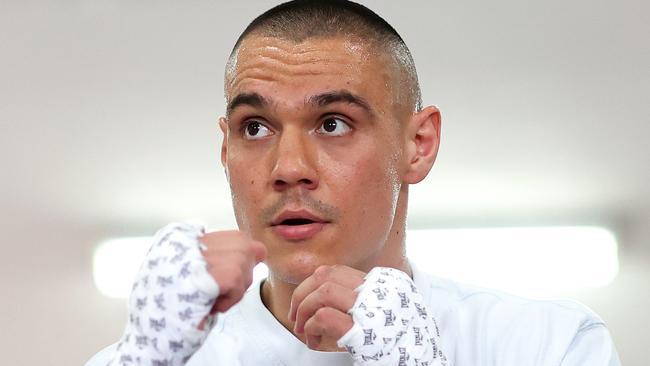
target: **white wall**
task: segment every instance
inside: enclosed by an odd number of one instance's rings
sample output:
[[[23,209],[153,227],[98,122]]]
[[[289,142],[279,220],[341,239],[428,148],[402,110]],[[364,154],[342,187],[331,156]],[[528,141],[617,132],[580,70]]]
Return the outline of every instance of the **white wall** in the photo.
[[[0,1],[0,290],[0,347],[5,365],[78,365],[103,346],[119,338],[125,319],[125,301],[102,298],[91,281],[91,255],[96,242],[109,237],[151,234],[168,221],[200,217],[220,227],[233,227],[228,189],[218,159],[219,138],[215,120],[223,110],[221,69],[233,42],[246,23],[276,1],[213,2],[67,0],[55,1]],[[608,224],[620,238],[621,271],[616,281],[607,287],[563,295],[579,299],[600,314],[609,325],[625,366],[647,366],[646,333],[650,325],[650,208],[650,149],[646,140],[650,133],[650,50],[647,46],[649,4],[646,0],[521,2],[513,0],[462,2],[402,2],[379,0],[367,3],[385,17],[401,32],[415,55],[426,102],[438,104],[443,110],[443,139],[440,154],[430,177],[415,190],[410,220],[417,228],[536,224]]]

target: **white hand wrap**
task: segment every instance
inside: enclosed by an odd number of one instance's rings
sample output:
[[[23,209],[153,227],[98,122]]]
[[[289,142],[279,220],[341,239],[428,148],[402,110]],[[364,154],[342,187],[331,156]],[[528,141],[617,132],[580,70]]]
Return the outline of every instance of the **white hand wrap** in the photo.
[[[374,365],[408,366],[413,365],[423,366],[449,365],[447,359],[439,348],[439,332],[434,319],[427,311],[422,296],[417,290],[412,280],[406,273],[392,268],[376,267],[366,275],[364,283],[357,289],[359,293],[354,305],[348,312],[352,315],[354,326],[337,341],[338,347],[345,347],[352,356],[356,366]]]
[[[207,271],[205,261],[201,253],[199,238],[204,232],[203,227],[187,224],[171,224],[162,229],[155,235],[153,243],[137,276],[129,301],[129,319],[125,332],[118,345],[116,353],[108,365],[113,366],[123,365],[170,366],[183,366],[205,339],[213,324],[213,318],[209,317],[202,331],[198,329],[199,323],[208,315],[219,292],[218,285]]]

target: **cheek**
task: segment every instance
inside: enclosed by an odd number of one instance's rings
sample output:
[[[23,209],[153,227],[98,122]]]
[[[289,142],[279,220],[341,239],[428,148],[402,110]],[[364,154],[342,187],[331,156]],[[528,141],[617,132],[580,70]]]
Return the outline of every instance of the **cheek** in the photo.
[[[362,227],[370,230],[383,232],[388,230],[394,216],[397,199],[399,192],[399,181],[395,158],[385,155],[380,148],[370,148],[362,150],[356,150],[354,154],[349,153],[339,156],[328,164],[327,185],[332,191],[332,195],[336,200],[336,205],[342,209],[342,214],[346,217],[344,224],[352,230],[362,230]],[[389,151],[388,147],[383,151]]]
[[[245,158],[235,150],[230,152],[229,158],[227,164],[229,175],[229,182],[232,198],[233,206],[237,222],[241,229],[250,231],[252,226],[252,221],[255,217],[256,207],[260,206],[260,190],[263,184],[262,179],[259,172],[261,167],[255,166],[255,162]]]

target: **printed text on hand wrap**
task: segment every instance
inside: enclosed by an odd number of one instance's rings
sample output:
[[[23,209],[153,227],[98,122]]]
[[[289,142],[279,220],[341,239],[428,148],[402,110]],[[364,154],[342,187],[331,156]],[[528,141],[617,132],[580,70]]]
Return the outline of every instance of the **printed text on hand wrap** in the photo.
[[[376,267],[368,273],[362,286],[358,289],[359,293],[353,308],[348,312],[353,316],[354,326],[337,341],[339,347],[345,347],[352,356],[357,366],[366,365],[417,366],[449,366],[448,362],[439,346],[439,331],[434,319],[427,311],[422,296],[417,290],[411,278],[403,272],[392,268]]]
[[[164,366],[182,366],[200,346],[207,336],[213,323],[211,316],[202,329],[198,329],[199,324],[209,313],[219,293],[218,285],[206,270],[206,264],[201,253],[198,238],[205,232],[202,227],[186,224],[171,224],[162,229],[155,235],[153,243],[137,276],[129,301],[129,319],[125,332],[118,345],[116,353],[108,365],[112,366],[131,365]]]

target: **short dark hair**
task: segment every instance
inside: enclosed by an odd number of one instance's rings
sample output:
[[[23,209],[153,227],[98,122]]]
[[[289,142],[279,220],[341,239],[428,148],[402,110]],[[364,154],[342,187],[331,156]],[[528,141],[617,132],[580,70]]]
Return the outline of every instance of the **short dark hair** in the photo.
[[[422,106],[421,94],[414,62],[411,54],[403,39],[393,27],[379,15],[361,4],[346,0],[293,0],[276,6],[257,17],[247,26],[237,40],[230,55],[229,64],[233,61],[233,57],[243,40],[248,36],[253,34],[299,42],[312,38],[350,37],[374,44],[378,49],[385,50],[395,61],[405,74],[409,91],[412,95],[415,109],[420,110]]]

